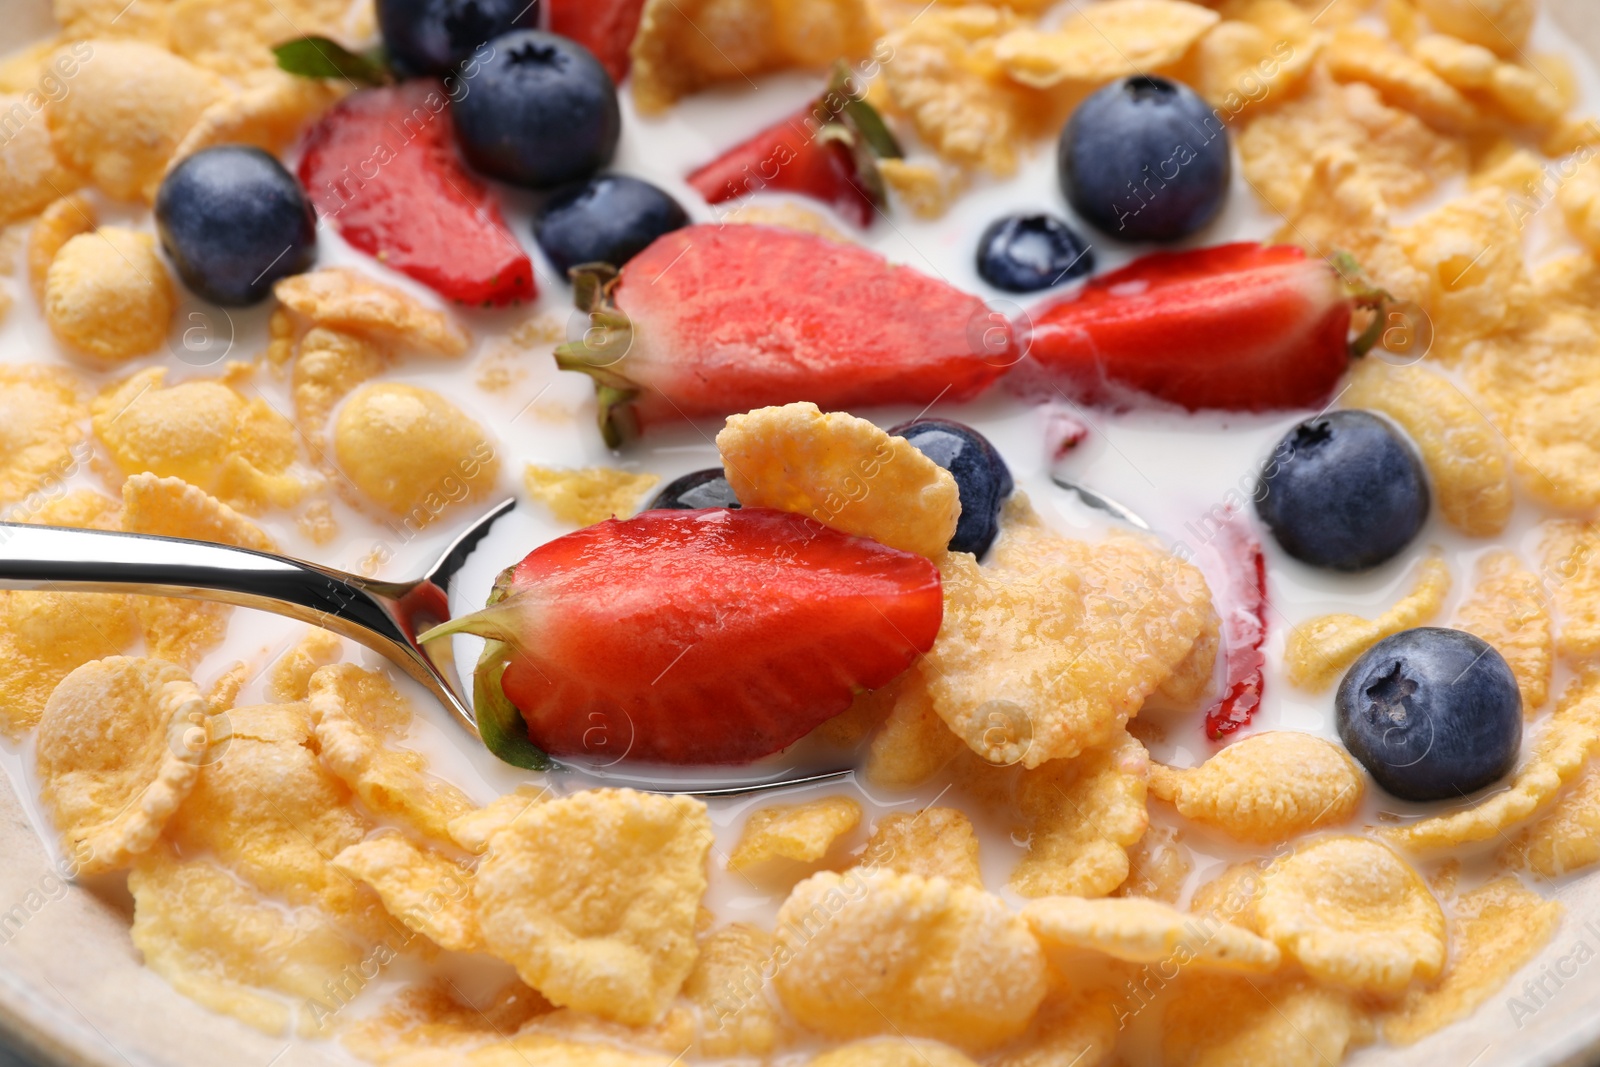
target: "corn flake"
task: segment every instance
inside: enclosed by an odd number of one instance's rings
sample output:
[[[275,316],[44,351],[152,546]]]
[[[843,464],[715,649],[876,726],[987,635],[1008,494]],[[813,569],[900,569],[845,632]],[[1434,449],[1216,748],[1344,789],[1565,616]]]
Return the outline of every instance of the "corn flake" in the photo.
[[[400,820],[427,838],[448,840],[447,824],[475,807],[457,787],[425,773],[427,761],[417,752],[389,747],[392,742],[403,737],[413,718],[410,706],[384,673],[349,664],[333,664],[317,670],[308,683],[308,700],[321,756],[330,770],[348,784],[374,814]]]
[[[49,269],[60,249],[73,237],[93,232],[98,224],[95,211],[89,200],[79,192],[53,200],[42,212],[29,229],[26,253],[28,275],[31,291],[42,306],[45,296]]]
[[[744,870],[780,858],[810,864],[820,861],[838,840],[860,825],[862,814],[860,804],[848,797],[835,795],[793,805],[772,805],[755,811],[746,822],[739,841],[726,862],[729,870]]]
[[[1128,851],[1129,871],[1127,878],[1114,892],[1114,896],[1146,898],[1175,904],[1181,896],[1193,869],[1193,857],[1188,847],[1182,843],[1181,832],[1168,826],[1151,825],[1135,847]]]
[[[1023,84],[1045,89],[1066,81],[1095,84],[1167,66],[1177,61],[1221,19],[1214,10],[1180,0],[1107,0],[1081,9],[1060,28],[1050,33],[1025,28],[1011,32],[996,45],[996,55],[1009,76]]]
[[[1457,610],[1455,626],[1487,641],[1505,659],[1517,680],[1525,717],[1530,717],[1548,699],[1553,657],[1552,624],[1549,607],[1537,577],[1522,567],[1514,553],[1500,549],[1483,557],[1477,565],[1477,583],[1471,595]]]
[[[7,224],[36,214],[62,195],[73,191],[81,181],[57,159],[48,125],[43,117],[30,114],[22,95],[0,94],[0,113],[7,116],[5,142],[0,144],[0,224]],[[18,115],[24,116],[18,124]]]
[[[1436,553],[1424,558],[1418,570],[1413,590],[1377,618],[1370,620],[1347,614],[1334,614],[1318,617],[1298,625],[1290,632],[1285,653],[1288,678],[1292,684],[1313,691],[1322,690],[1364,652],[1384,638],[1427,622],[1439,612],[1451,586],[1449,570],[1443,559]]]
[[[1455,907],[1451,958],[1439,983],[1431,988],[1409,990],[1404,1000],[1384,1018],[1384,1037],[1393,1044],[1407,1045],[1467,1015],[1502,987],[1508,979],[1546,944],[1559,925],[1563,910],[1561,904],[1545,901],[1510,878],[1501,878],[1461,897]]]
[[[89,176],[104,191],[118,199],[152,198],[175,148],[207,108],[226,93],[216,76],[160,48],[136,41],[94,40],[92,58],[81,65],[68,94],[50,103],[45,112],[57,151],[68,165]]]
[[[872,739],[864,769],[865,777],[876,785],[892,788],[906,788],[925,782],[967,749],[961,738],[951,730],[935,709],[920,665],[913,665],[898,679],[863,699],[887,709],[882,725]]]
[[[734,205],[725,213],[717,217],[717,222],[725,224],[754,224],[775,226],[807,233],[839,243],[850,244],[854,242],[820,213],[790,202],[784,201],[775,203],[741,202]],[[894,161],[879,161],[880,171],[884,163]]]
[[[692,968],[697,952],[694,936],[697,909],[707,885],[706,858],[713,838],[704,803],[682,796],[656,796],[623,789],[590,790],[536,805],[493,835],[491,852],[481,863],[473,888],[488,950],[514,964],[522,978],[554,1003],[626,1024],[645,1025],[661,1019]]]
[[[1536,0],[1416,0],[1418,8],[1439,31],[1488,48],[1502,54],[1514,52],[1527,38],[1538,11]]]
[[[199,771],[198,759],[207,747],[206,724],[210,711],[193,682],[180,668],[154,660],[115,657],[88,663],[72,672],[55,688],[40,720],[35,765],[41,781],[40,798],[62,835],[65,852],[78,857],[84,874],[120,868],[155,843],[165,822],[192,788]]]
[[[472,897],[470,870],[437,852],[422,848],[400,834],[390,833],[367,839],[344,849],[331,860],[334,868],[373,887],[389,913],[413,930],[424,935],[440,947],[453,951],[472,952],[483,946]]]
[[[273,665],[269,673],[267,695],[274,703],[290,703],[307,700],[310,681],[318,669],[338,661],[343,654],[343,644],[337,636],[329,631],[314,627],[307,629],[299,642]]]
[[[116,38],[144,41],[156,46],[165,47],[169,30],[170,0],[133,0],[127,4],[119,0],[53,0],[52,9],[65,39]]]
[[[1553,878],[1583,869],[1600,860],[1600,766],[1591,761],[1567,790],[1562,793],[1548,811],[1524,828],[1503,851],[1502,860],[1510,866],[1531,871],[1544,878]]]
[[[1481,115],[1470,100],[1420,61],[1392,46],[1387,39],[1366,29],[1344,29],[1337,32],[1323,54],[1325,64],[1332,77],[1341,82],[1359,81],[1373,86],[1387,104],[1414,114],[1432,127],[1446,133],[1463,133],[1481,124]]]
[[[173,286],[151,236],[120,227],[106,227],[70,238],[55,255],[46,276],[44,307],[46,321],[58,341],[98,361],[111,365],[156,351],[166,338],[174,308]]]
[[[1274,731],[1251,736],[1231,744],[1193,770],[1179,770],[1152,763],[1149,786],[1152,794],[1173,804],[1184,817],[1215,827],[1238,840],[1261,844],[1275,843],[1303,833],[1344,822],[1352,816],[1364,793],[1364,774],[1340,747],[1313,735],[1289,731]]]
[[[1388,847],[1362,837],[1336,836],[1317,839],[1271,864],[1254,904],[1258,931],[1299,962],[1312,977],[1364,992],[1395,993],[1404,990],[1414,978],[1431,979],[1439,974],[1446,958],[1446,925],[1438,903],[1421,877]]]
[[[765,1057],[777,1049],[786,1035],[786,1027],[768,995],[765,974],[773,959],[776,943],[771,933],[750,924],[736,923],[707,932],[700,940],[698,958],[683,987],[683,995],[700,1010],[695,1045],[698,1054],[710,1057],[745,1055]]]
[[[868,421],[842,412],[825,414],[808,402],[763,408],[730,418],[716,439],[731,488],[744,506],[775,508],[804,515],[845,532],[871,538],[889,546],[936,559],[943,554],[960,516],[960,500],[953,477],[901,437],[892,437]]]
[[[1030,1032],[991,1063],[993,1067],[1105,1067],[1115,1062],[1114,1055],[1117,1038],[1122,1026],[1114,995],[1105,989],[1063,990],[1059,987],[1052,990],[1040,1008]]]
[[[878,822],[862,856],[861,865],[866,868],[881,869],[928,878],[942,877],[954,884],[983,889],[979,855],[979,841],[971,823],[965,815],[955,809],[932,807],[913,813],[891,813]]]
[[[974,1061],[950,1046],[935,1042],[895,1037],[865,1039],[832,1049],[809,1061],[806,1067],[977,1067]]]
[[[1348,994],[1326,988],[1298,976],[1264,980],[1258,977],[1199,974],[1182,982],[1164,1014],[1161,1048],[1162,1062],[1170,1067],[1323,1067],[1341,1062],[1347,1050],[1371,1039],[1370,1025],[1361,1010]]]
[[[464,999],[454,984],[442,979],[425,985],[406,986],[379,1011],[350,1024],[341,1032],[341,1044],[362,1059],[375,1063],[390,1063],[422,1051],[463,1050],[499,1039],[516,1032],[533,1018],[552,1009],[547,1001],[519,981],[512,980],[479,1004]]]
[[[351,268],[326,268],[282,279],[274,287],[274,295],[286,307],[319,327],[364,335],[376,341],[447,357],[457,357],[466,353],[471,337],[446,311],[430,308],[400,289],[377,281]]]
[[[1516,319],[1533,296],[1525,274],[1520,229],[1504,194],[1496,189],[1481,189],[1448,202],[1394,232],[1394,243],[1426,283],[1421,291],[1409,294],[1420,302],[1432,321],[1436,350],[1447,357],[1471,339],[1493,333]]]
[[[509,793],[497,798],[487,806],[466,813],[451,821],[447,829],[452,840],[463,849],[480,855],[489,849],[494,835],[517,822],[536,805],[552,799],[552,794],[548,787],[524,784]]]
[[[1475,404],[1442,374],[1424,365],[1395,366],[1377,358],[1362,361],[1351,375],[1341,402],[1349,407],[1376,410],[1395,420],[1416,444],[1427,467],[1441,514],[1454,526],[1470,536],[1492,536],[1504,529],[1513,508],[1510,466],[1507,462],[1501,437]]]
[[[1068,896],[1054,896],[1032,901],[1021,913],[1046,948],[1083,948],[1133,963],[1154,963],[1170,959],[1199,970],[1265,973],[1277,969],[1282,956],[1277,946],[1240,927],[1199,918],[1157,901],[1132,898],[1093,900]]]
[[[499,473],[499,458],[492,440],[480,425],[435,391],[402,383],[376,383],[359,387],[342,408],[333,428],[334,453],[343,472],[364,495],[417,528],[427,526],[453,505],[481,499],[494,489]]]
[[[1190,910],[1197,915],[1210,916],[1257,933],[1255,903],[1263,884],[1264,861],[1235,863],[1196,889],[1190,903]]]
[[[1200,40],[1193,53],[1198,91],[1209,103],[1233,116],[1255,106],[1270,106],[1294,92],[1310,70],[1323,42],[1306,12],[1288,0],[1250,0],[1230,11],[1227,19],[1211,27]]]
[[[993,1047],[1023,1033],[1045,993],[1045,961],[1032,932],[997,897],[970,887],[886,871],[821,872],[798,884],[780,910],[777,929],[781,966],[774,981],[783,1004],[800,1023],[826,1036],[844,1039],[876,1035],[890,1030],[902,1036],[934,1038],[973,1052]]]
[[[347,332],[314,326],[302,339],[291,372],[291,389],[298,423],[302,434],[317,461],[324,464],[323,443],[329,418],[340,401],[361,383],[376,376],[387,367],[390,357],[375,341]]]
[[[1105,748],[1091,750],[1075,758],[1054,761],[1023,773],[1017,792],[1017,805],[1030,831],[1028,851],[1011,876],[1011,888],[1025,897],[1060,895],[1091,897],[1107,895],[1124,882],[1130,871],[1128,850],[1140,840],[1149,825],[1146,803],[1148,756],[1141,743],[1124,733]]]
[[[960,191],[960,177],[939,164],[911,162],[901,159],[885,159],[878,162],[878,170],[887,189],[894,193],[919,219],[934,219],[942,217]]]
[[[36,364],[8,364],[0,368],[0,503],[10,504],[58,483],[79,466],[74,450],[83,437],[81,426],[86,410],[78,377],[65,368]]]
[[[529,495],[545,504],[559,521],[583,527],[614,517],[628,518],[638,510],[640,498],[660,481],[658,475],[633,472],[607,467],[560,470],[529,464],[524,469],[524,483]]]

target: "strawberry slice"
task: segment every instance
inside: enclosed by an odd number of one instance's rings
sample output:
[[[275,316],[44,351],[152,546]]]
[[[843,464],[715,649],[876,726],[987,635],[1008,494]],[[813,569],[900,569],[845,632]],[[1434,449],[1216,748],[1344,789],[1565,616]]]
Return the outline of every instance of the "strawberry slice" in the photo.
[[[353,93],[327,112],[307,133],[298,173],[320,217],[329,221],[348,243],[457,302],[473,305],[497,305],[534,298],[536,290],[531,260],[512,235],[487,187],[463,167],[454,143],[447,96],[438,82],[420,80]]]
[[[608,269],[574,271],[579,308],[590,311],[592,325],[582,339],[556,348],[557,365],[590,374],[596,380],[601,431],[612,448],[637,435],[643,426],[671,420],[736,413],[763,406],[810,400],[827,410],[896,403],[919,404],[970,399],[992,383],[1013,360],[1011,327],[976,297],[906,267],[892,265],[871,250],[773,226],[700,224],[665,234],[615,273]]]
[[[620,84],[627,75],[630,65],[630,47],[639,25],[645,0],[546,0],[550,31],[580,43],[595,55],[615,83]]]
[[[1205,712],[1206,736],[1217,741],[1250,722],[1263,696],[1265,659],[1262,649],[1267,635],[1267,591],[1265,559],[1259,541],[1247,531],[1235,513],[1218,530],[1215,545],[1225,562],[1227,581],[1219,586],[1226,609],[1222,622],[1226,648],[1226,688],[1221,699]]]
[[[719,204],[762,190],[783,191],[812,198],[826,204],[859,227],[866,228],[886,202],[886,191],[876,166],[876,157],[899,158],[900,148],[874,109],[855,92],[846,70],[839,69],[823,95],[790,116],[765,129],[689,175],[687,181],[711,204]]]
[[[555,756],[686,764],[745,763],[779,751],[850,706],[856,691],[884,686],[931,646],[942,621],[940,574],[929,560],[827,527],[801,516],[768,508],[649,511],[629,520],[609,520],[550,541],[502,575],[488,609],[429,631],[424,640],[463,630],[503,643],[502,695],[526,723],[526,741]]]
[[[1380,304],[1380,292],[1347,290],[1334,266],[1308,257],[1298,246],[1237,243],[1196,250],[1149,255],[1087,284],[1075,294],[1034,314],[1029,355],[1033,362],[1068,382],[1086,403],[1121,403],[1123,391],[1138,391],[1187,408],[1251,411],[1320,406],[1331,394],[1352,356],[1370,348],[1376,333],[1350,340],[1353,307]]]

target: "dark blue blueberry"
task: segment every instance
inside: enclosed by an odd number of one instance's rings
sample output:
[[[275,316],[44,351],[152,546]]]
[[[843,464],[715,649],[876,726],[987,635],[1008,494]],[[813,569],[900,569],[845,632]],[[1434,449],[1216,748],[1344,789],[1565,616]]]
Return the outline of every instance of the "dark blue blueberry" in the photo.
[[[450,74],[481,45],[504,33],[519,28],[537,28],[539,16],[539,0],[377,0],[377,17],[387,51],[395,68],[407,76],[441,76]]]
[[[585,47],[566,38],[534,30],[517,30],[490,41],[491,54],[477,62],[476,75],[465,80],[453,103],[456,131],[465,159],[479,171],[512,184],[546,190],[591,176],[611,162],[620,136],[621,120],[615,87],[605,69]]]
[[[961,514],[956,531],[948,546],[949,550],[967,552],[981,558],[991,545],[998,531],[999,512],[1004,501],[1014,490],[1013,478],[1002,457],[989,441],[974,429],[953,421],[935,418],[923,418],[892,428],[888,433],[904,438],[930,459],[951,472],[957,484],[961,506]]]
[[[646,181],[619,175],[603,175],[554,193],[534,222],[534,236],[549,259],[563,274],[575,265],[603,261],[619,268],[663,234],[685,227],[690,220],[684,209],[667,193]]]
[[[1291,429],[1265,464],[1256,492],[1256,511],[1280,545],[1291,556],[1310,565],[1344,571],[1360,571],[1391,560],[1414,539],[1428,516],[1430,497],[1423,466],[1410,442],[1388,421],[1364,410],[1339,410],[1306,421]]]
[[[1360,657],[1343,678],[1336,699],[1338,731],[1347,748],[1384,790],[1404,800],[1423,801],[1459,799],[1496,781],[1511,771],[1518,756],[1524,722],[1516,679],[1502,656],[1477,636],[1453,629],[1425,627],[1404,631],[1379,642]]]
[[[981,277],[995,287],[1012,292],[1031,292],[1052,287],[1091,273],[1095,263],[1091,247],[1062,220],[1053,216],[1040,214],[1002,217],[991,224],[979,238],[976,266]]]
[[[219,305],[240,306],[256,303],[268,295],[277,279],[309,270],[317,258],[316,219],[310,203],[298,181],[273,156],[255,147],[223,145],[200,150],[184,159],[164,177],[156,196],[154,212],[162,244],[186,286],[201,297]]]
[[[692,510],[707,508],[740,508],[739,503],[727,481],[723,467],[699,470],[679,477],[661,489],[649,505],[649,510],[663,509]]]
[[[1214,219],[1226,200],[1232,173],[1228,131],[1209,106],[1187,86],[1161,77],[1138,75],[1116,81],[1088,97],[1076,110],[1061,134],[1058,157],[1060,186],[1073,209],[1090,224],[1109,235],[1125,241],[1174,241],[1199,231]]]

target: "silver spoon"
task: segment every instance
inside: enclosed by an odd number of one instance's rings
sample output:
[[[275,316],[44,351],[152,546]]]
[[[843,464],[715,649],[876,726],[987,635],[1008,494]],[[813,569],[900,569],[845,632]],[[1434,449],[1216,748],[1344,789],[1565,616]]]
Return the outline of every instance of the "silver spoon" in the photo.
[[[0,522],[0,590],[143,594],[220,602],[279,614],[335,632],[380,653],[429,690],[475,740],[479,737],[472,702],[460,681],[449,640],[423,646],[417,635],[450,619],[449,592],[455,575],[495,522],[516,506],[513,498],[496,505],[454,540],[420,578],[400,582],[377,580],[287,556],[207,542],[140,534]],[[843,771],[706,783],[656,781],[644,776],[628,776],[628,784],[656,792],[730,796],[836,779],[852,773]]]

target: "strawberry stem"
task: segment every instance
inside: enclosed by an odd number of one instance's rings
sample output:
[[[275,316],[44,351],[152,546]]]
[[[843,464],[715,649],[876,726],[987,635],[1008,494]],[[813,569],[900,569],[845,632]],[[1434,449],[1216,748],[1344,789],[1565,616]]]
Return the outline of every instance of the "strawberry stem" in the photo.
[[[1359,358],[1369,353],[1383,336],[1386,323],[1386,310],[1395,300],[1389,292],[1368,279],[1359,261],[1347,252],[1336,252],[1330,259],[1330,263],[1340,277],[1343,291],[1354,306],[1373,311],[1371,320],[1361,333],[1350,341],[1349,348],[1352,357]]]
[[[560,345],[553,352],[558,368],[588,374],[595,381],[599,427],[607,447],[616,449],[637,437],[640,428],[631,404],[642,392],[618,367],[632,347],[634,338],[631,320],[615,306],[611,293],[618,277],[618,271],[606,262],[575,266],[568,272],[574,286],[575,306],[589,314],[590,326],[579,340]]]
[[[515,598],[492,600],[484,609],[437,625],[418,635],[418,641],[425,644],[444,637],[465,633],[508,644],[520,643],[523,628],[523,614]]]

